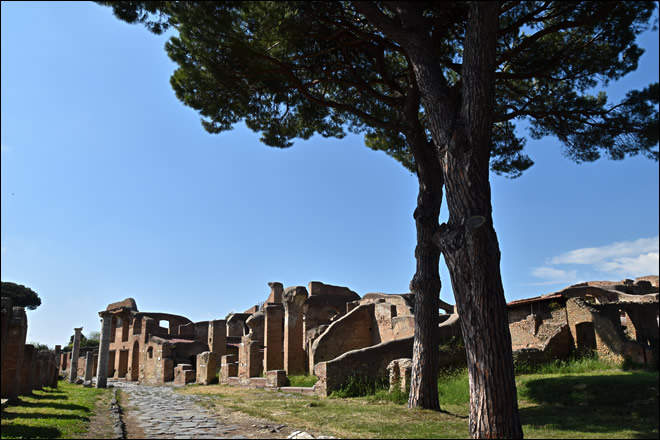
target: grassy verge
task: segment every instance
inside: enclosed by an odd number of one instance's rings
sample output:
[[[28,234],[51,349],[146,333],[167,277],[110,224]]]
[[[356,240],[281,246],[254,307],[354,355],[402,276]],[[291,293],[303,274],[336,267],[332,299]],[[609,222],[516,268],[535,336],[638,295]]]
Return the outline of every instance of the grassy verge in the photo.
[[[313,387],[318,380],[317,376],[311,375],[292,375],[288,376],[288,382],[289,380],[288,386],[295,387]]]
[[[623,371],[615,366],[587,359],[535,367],[534,373],[517,375],[517,381],[520,415],[526,438],[659,438],[658,371]],[[438,382],[440,402],[444,412],[406,409],[407,396],[402,393],[389,394],[385,389],[376,389],[365,397],[339,398],[323,398],[288,393],[246,389],[219,385],[206,387],[182,388],[180,392],[208,395],[205,400],[210,408],[219,405],[311,432],[347,438],[468,438],[469,395],[467,372],[463,370],[445,372]]]
[[[2,413],[2,421],[1,438],[46,438],[50,439],[69,438],[78,438],[87,433],[90,417],[94,416],[96,400],[111,392],[107,389],[85,388],[79,385],[70,384],[66,381],[60,381],[57,388],[51,388],[47,387],[40,391],[35,390],[32,396],[21,396],[18,401],[5,409]]]

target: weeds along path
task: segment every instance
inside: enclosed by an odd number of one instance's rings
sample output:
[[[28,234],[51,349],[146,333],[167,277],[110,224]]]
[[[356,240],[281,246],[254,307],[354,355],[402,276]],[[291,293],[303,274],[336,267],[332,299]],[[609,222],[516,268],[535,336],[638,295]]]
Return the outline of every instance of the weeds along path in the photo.
[[[222,438],[226,439],[245,438],[286,438],[293,430],[285,426],[275,425],[271,422],[229,410],[221,412],[211,412],[202,405],[205,396],[175,393],[172,386],[147,386],[129,382],[111,381],[110,383],[122,391],[122,405],[129,438],[146,438],[151,439],[162,438],[201,439]]]

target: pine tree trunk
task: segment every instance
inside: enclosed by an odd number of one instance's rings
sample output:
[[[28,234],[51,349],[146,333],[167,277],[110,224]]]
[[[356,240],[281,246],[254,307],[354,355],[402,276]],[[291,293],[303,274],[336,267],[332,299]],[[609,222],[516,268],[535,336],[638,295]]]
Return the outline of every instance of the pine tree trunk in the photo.
[[[470,165],[466,168],[465,155],[458,160],[449,159],[449,168],[454,170],[447,173],[446,182],[450,219],[447,225],[441,225],[442,249],[451,277],[467,353],[470,389],[470,434],[472,438],[522,438],[522,430],[518,415],[517,398],[506,304],[500,273],[500,251],[495,231],[493,227],[487,161],[480,168],[475,162],[473,153]],[[467,169],[467,173],[459,173],[456,168]]]
[[[507,310],[500,274],[500,251],[493,225],[489,176],[489,165],[494,106],[495,61],[499,2],[471,2],[463,56],[460,100],[455,100],[444,78],[428,33],[414,31],[423,28],[420,13],[407,3],[400,3],[401,18],[408,32],[400,37],[411,61],[434,141],[439,148],[437,155],[442,164],[450,218],[447,223],[440,226],[435,237],[449,269],[467,351],[470,386],[470,435],[474,438],[522,438],[522,429],[519,420]]]
[[[441,167],[435,156],[432,143],[416,142],[413,150],[417,165],[419,186],[418,203],[414,215],[417,232],[417,245],[415,251],[417,265],[415,274],[410,284],[411,292],[415,294],[415,321],[412,372],[408,407],[440,410],[437,386],[437,379],[439,366],[438,321],[438,302],[441,286],[439,271],[440,250],[433,241],[433,237],[437,230],[442,197],[443,180]]]
[[[488,176],[493,123],[497,34],[499,27],[500,2],[471,1],[462,60],[460,94],[455,93],[459,84],[449,86],[441,67],[442,63],[435,51],[430,29],[418,2],[390,2],[400,20],[401,27],[368,2],[356,2],[355,6],[373,23],[402,46],[413,69],[430,131],[437,149],[437,157],[442,164],[450,218],[447,223],[440,226],[434,238],[446,260],[450,273],[467,352],[470,383],[470,433],[473,438],[523,438],[519,419],[507,312],[499,266],[500,254],[496,235],[493,227]],[[418,225],[418,250],[425,237],[425,229]],[[423,326],[427,318],[416,315],[416,325]],[[418,257],[418,273],[424,275],[426,270]],[[425,251],[421,248],[415,255],[422,255]]]

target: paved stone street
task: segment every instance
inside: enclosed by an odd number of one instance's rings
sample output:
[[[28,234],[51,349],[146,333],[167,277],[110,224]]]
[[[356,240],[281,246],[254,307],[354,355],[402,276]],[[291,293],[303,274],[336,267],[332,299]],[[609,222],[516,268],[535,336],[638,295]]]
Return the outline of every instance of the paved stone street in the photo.
[[[218,420],[197,402],[203,397],[194,395],[186,395],[175,393],[172,387],[166,386],[153,387],[118,381],[109,381],[113,385],[119,388],[128,395],[128,401],[124,400],[122,406],[130,408],[130,415],[144,432],[145,438],[203,439],[218,438],[247,438],[235,433],[240,426],[224,423]]]

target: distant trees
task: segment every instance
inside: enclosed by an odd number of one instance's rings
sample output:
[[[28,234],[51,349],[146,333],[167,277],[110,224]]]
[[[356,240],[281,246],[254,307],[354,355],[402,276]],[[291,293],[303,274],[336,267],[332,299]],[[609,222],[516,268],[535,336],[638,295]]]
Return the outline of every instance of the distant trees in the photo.
[[[34,310],[41,305],[41,300],[38,294],[28,287],[11,282],[6,282],[2,281],[0,290],[1,292],[1,297],[7,297],[12,299],[14,306],[21,306],[30,310]]]
[[[81,333],[80,348],[91,347],[95,347],[99,346],[100,342],[100,333],[101,332],[97,331],[90,332],[88,337]],[[73,346],[74,335],[72,335],[66,348],[66,349],[71,350]]]
[[[28,344],[30,344],[38,351],[42,351],[46,350],[47,351],[51,351],[50,347],[46,344],[41,343],[37,342],[31,342]]]

